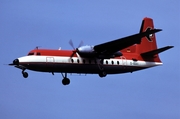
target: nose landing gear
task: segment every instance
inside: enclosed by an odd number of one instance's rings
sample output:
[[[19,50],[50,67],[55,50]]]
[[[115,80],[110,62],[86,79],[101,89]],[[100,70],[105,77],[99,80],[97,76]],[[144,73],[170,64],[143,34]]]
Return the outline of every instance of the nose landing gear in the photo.
[[[22,74],[24,78],[27,78],[28,77],[28,73],[26,71],[25,73],[23,69]]]

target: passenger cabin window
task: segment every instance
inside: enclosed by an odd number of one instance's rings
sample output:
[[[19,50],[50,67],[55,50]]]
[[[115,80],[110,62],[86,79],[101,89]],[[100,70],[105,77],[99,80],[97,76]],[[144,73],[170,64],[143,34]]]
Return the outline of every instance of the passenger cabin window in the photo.
[[[80,63],[79,59],[77,59],[77,63]]]
[[[71,58],[71,62],[74,63],[74,60],[72,59]]]

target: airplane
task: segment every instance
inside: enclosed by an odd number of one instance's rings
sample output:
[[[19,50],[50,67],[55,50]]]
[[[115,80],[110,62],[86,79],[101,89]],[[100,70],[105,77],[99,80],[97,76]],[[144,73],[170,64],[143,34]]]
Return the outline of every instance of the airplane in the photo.
[[[29,73],[25,72],[26,69],[35,71],[44,72],[49,72],[53,74],[56,73],[61,73],[63,78],[61,84],[66,85],[70,84],[70,80],[67,76],[67,74],[75,73],[80,74],[97,74],[101,77],[104,77],[109,74],[115,74],[131,72],[131,73],[135,71],[146,69],[151,67],[158,66],[163,64],[160,59],[158,54],[169,49],[175,46],[168,46],[160,48],[157,48],[155,33],[162,31],[161,29],[155,29],[154,26],[153,19],[151,18],[145,17],[142,22],[139,33],[107,42],[93,46],[87,45],[83,45],[80,43],[79,47],[75,48],[71,39],[69,43],[73,48],[73,50],[65,50],[59,49],[55,50],[51,49],[39,49],[38,47],[35,49],[30,51],[27,56],[24,56],[16,59],[9,65],[21,69],[23,77],[27,78]]]

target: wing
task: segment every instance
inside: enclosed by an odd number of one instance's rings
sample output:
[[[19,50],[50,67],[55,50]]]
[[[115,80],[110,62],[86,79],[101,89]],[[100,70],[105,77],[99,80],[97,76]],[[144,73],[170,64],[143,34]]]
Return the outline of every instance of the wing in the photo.
[[[145,37],[149,38],[149,35],[153,34],[157,32],[161,31],[161,29],[148,29],[144,32],[140,32],[140,33],[129,36],[122,38],[118,39],[108,42],[94,46],[94,50],[97,54],[101,55],[112,54],[117,52],[123,49],[133,45],[136,44],[140,44],[142,38]]]

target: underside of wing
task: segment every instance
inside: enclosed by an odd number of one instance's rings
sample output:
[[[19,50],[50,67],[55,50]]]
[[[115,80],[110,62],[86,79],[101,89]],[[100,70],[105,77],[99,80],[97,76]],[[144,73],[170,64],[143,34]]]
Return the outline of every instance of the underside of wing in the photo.
[[[161,31],[161,29],[148,29],[144,32],[140,32],[140,33],[129,36],[122,38],[118,39],[108,42],[94,46],[94,51],[98,54],[102,54],[100,55],[107,54],[111,54],[119,51],[123,49],[133,45],[135,44],[139,44],[141,43],[141,39],[144,37],[150,37],[148,36],[157,32]]]

